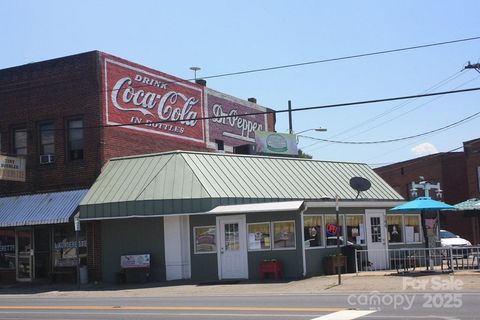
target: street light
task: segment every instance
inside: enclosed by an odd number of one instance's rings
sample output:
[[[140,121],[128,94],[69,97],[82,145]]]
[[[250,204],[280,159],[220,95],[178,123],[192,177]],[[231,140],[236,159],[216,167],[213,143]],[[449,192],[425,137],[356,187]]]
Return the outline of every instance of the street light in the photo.
[[[442,196],[443,191],[440,186],[440,182],[439,182],[435,184],[429,182],[425,180],[423,176],[420,176],[420,182],[418,183],[412,182],[410,192],[413,198],[416,198],[418,195],[417,189],[423,189],[424,191],[424,196],[429,198],[430,194],[430,190],[435,190],[435,194],[437,198],[441,198]]]
[[[321,132],[325,132],[328,130],[325,128],[320,127],[318,128],[313,128],[301,131],[302,132],[295,133],[296,137],[296,142],[298,145],[299,141],[298,136],[299,135],[306,132],[311,131]]]
[[[318,128],[313,128],[301,131],[302,132],[294,133],[298,135],[309,131],[325,132],[328,130],[325,128],[320,127]]]

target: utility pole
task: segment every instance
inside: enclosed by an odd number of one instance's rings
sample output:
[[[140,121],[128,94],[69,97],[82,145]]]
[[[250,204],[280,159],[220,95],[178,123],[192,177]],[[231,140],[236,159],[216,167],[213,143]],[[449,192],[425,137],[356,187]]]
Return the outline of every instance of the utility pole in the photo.
[[[293,130],[292,117],[292,111],[291,100],[288,100],[288,109],[289,125],[289,134],[293,134]]]
[[[463,68],[466,69],[473,69],[480,73],[480,63],[472,64],[471,65],[470,60],[467,65]]]

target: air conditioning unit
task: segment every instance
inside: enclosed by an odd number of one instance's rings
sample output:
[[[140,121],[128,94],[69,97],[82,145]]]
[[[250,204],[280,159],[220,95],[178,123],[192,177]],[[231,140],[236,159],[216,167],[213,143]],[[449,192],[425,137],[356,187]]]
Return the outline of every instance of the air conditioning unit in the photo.
[[[46,155],[40,155],[40,164],[45,164],[54,163],[54,155],[52,154],[48,154]]]

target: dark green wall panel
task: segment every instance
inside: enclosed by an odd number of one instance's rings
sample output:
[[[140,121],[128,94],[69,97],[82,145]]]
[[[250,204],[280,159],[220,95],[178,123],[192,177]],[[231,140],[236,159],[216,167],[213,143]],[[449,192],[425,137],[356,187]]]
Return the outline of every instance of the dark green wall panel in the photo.
[[[120,271],[120,255],[151,254],[151,281],[165,281],[165,274],[164,236],[163,227],[163,218],[134,218],[129,219],[108,220],[102,221],[102,260],[103,280],[106,282],[112,282],[116,281],[116,273]]]

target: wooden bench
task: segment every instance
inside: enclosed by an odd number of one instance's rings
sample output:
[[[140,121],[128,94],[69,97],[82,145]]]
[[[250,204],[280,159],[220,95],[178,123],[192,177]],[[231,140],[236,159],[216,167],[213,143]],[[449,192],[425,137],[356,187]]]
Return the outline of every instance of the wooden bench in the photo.
[[[116,274],[118,282],[129,282],[129,278],[133,278],[135,274],[140,278],[137,282],[144,282],[149,280],[150,274],[150,254],[140,254],[136,255],[122,255],[120,259],[120,271]],[[143,280],[143,274],[146,277]]]

